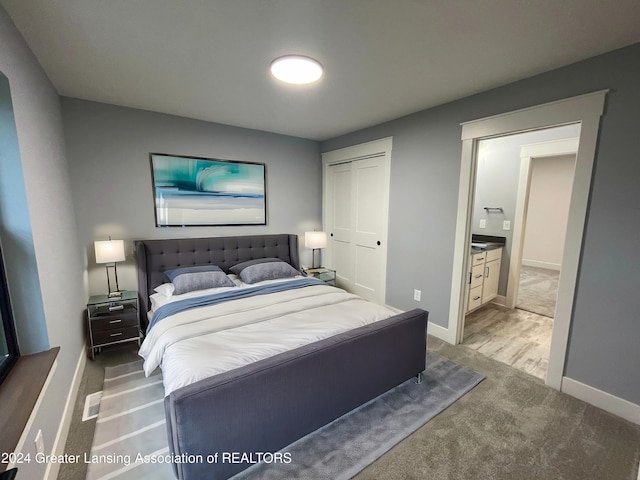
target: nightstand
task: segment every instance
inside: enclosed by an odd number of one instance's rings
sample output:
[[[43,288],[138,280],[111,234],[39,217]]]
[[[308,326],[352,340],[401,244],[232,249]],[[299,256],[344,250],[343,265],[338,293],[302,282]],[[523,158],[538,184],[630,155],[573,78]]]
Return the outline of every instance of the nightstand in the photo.
[[[331,269],[321,267],[319,268],[313,268],[304,270],[305,275],[311,277],[317,278],[329,285],[336,286],[336,271]]]
[[[91,296],[87,304],[88,320],[89,344],[92,360],[96,350],[104,346],[133,341],[140,343],[142,335],[140,330],[138,314],[138,295],[136,291],[123,291],[121,297],[109,297],[105,295],[99,295]]]

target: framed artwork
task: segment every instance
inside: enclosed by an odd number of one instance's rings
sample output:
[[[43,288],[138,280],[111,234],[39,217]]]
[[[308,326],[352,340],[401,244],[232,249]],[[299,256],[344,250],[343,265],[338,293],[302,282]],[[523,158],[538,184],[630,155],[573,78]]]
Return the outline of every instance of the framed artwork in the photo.
[[[266,225],[266,164],[258,163],[152,153],[150,157],[155,207],[156,227],[175,226],[209,226]]]

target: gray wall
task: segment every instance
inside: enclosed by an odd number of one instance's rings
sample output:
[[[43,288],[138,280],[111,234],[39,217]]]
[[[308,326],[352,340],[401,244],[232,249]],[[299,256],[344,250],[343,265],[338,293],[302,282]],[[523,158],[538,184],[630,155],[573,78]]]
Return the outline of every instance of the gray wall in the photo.
[[[303,236],[304,231],[321,227],[321,166],[318,142],[138,110],[67,98],[63,98],[62,103],[67,152],[71,168],[71,183],[78,225],[78,241],[86,257],[91,293],[103,293],[107,290],[105,268],[95,264],[93,242],[111,237],[126,240],[127,260],[118,266],[120,288],[136,289],[132,240],[140,239],[214,236],[273,233],[295,233]],[[259,162],[266,163],[267,181],[267,226],[215,227],[155,227],[149,152]],[[301,243],[301,262],[310,264],[311,252]]]
[[[327,141],[320,146],[322,152],[389,136],[394,136],[391,169],[390,225],[387,283],[387,303],[405,309],[418,305],[411,299],[414,287],[423,291],[419,305],[429,310],[431,321],[446,328],[448,321],[461,152],[460,123],[602,89],[611,89],[602,121],[596,159],[565,372],[566,376],[634,403],[640,405],[640,384],[637,380],[640,367],[640,296],[637,291],[640,280],[640,266],[637,241],[640,236],[640,163],[638,159],[640,144],[638,113],[640,109],[640,44],[622,49],[499,88]]]
[[[476,175],[476,185],[473,209],[472,224],[472,232],[476,234],[506,237],[506,245],[503,253],[498,294],[506,296],[511,254],[514,221],[521,164],[520,151],[522,145],[526,144],[544,142],[579,136],[580,130],[579,125],[575,124],[532,132],[489,139],[480,142]],[[488,213],[484,210],[484,206],[503,207],[503,212],[492,211]],[[503,230],[503,220],[511,221],[512,228],[507,231]],[[480,229],[479,225],[480,219],[486,219],[486,229]],[[484,159],[481,153],[484,149],[487,152]]]
[[[68,170],[64,148],[59,97],[4,9],[0,6],[0,71],[9,79],[24,182],[33,246],[29,262],[35,260],[40,288],[29,293],[36,308],[41,301],[44,312],[44,320],[37,315],[16,317],[19,331],[26,322],[36,338],[46,337],[48,345],[60,347],[56,368],[27,436],[24,451],[35,455],[34,441],[37,430],[42,428],[45,450],[51,452],[69,392],[76,366],[83,351],[83,312],[87,297],[83,282],[83,268],[76,236],[75,220],[68,178]],[[20,478],[42,478],[46,465],[34,462],[20,466]],[[29,344],[21,337],[21,346]]]

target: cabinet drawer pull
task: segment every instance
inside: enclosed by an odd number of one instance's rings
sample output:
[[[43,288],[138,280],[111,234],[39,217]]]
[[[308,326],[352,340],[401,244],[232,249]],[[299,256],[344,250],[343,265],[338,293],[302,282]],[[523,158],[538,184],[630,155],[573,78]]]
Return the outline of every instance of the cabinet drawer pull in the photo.
[[[473,300],[477,300],[481,298],[480,296],[477,296],[473,298]]]
[[[489,267],[486,267],[486,272],[485,277],[487,277],[488,279],[489,275]]]
[[[484,275],[481,274],[479,274],[474,277],[476,278],[480,278]]]
[[[112,324],[119,323],[123,321],[121,319],[117,319],[115,320],[110,320],[109,323]]]
[[[123,335],[123,333],[121,332],[117,333],[110,334],[111,337],[115,337]]]
[[[485,257],[479,257],[481,258],[477,258],[476,261],[477,261],[485,260]]]

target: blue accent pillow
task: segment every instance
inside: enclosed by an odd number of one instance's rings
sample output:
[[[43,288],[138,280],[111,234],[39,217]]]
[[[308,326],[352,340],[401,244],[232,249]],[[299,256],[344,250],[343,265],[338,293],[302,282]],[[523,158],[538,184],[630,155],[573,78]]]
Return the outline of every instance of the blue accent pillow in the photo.
[[[213,265],[206,265],[204,266],[183,267],[163,272],[175,287],[174,295],[178,295],[198,290],[222,287],[234,287],[235,283],[225,274],[220,267]]]
[[[301,273],[289,264],[277,258],[265,258],[261,259],[255,259],[231,266],[230,271],[238,275],[242,281],[248,284],[256,283],[261,281],[288,278],[293,278]]]

